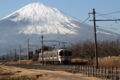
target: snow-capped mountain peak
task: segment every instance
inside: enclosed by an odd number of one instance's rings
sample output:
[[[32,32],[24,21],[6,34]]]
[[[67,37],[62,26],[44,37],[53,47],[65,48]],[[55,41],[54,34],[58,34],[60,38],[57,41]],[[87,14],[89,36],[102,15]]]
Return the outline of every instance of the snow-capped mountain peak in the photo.
[[[67,17],[65,15],[61,13],[58,9],[50,7],[51,6],[46,6],[46,5],[39,2],[35,2],[37,3],[33,3],[29,4],[26,6],[11,14],[4,18],[5,20],[5,18],[10,19],[17,22],[18,21],[23,20],[36,21],[43,20],[43,22],[46,18],[48,21],[54,20],[65,21],[63,20]]]
[[[93,40],[94,38],[94,32],[93,27],[84,23],[62,12],[57,9],[46,5],[39,2],[35,3],[33,3],[29,4],[18,10],[7,16],[1,20],[0,21],[0,34],[2,34],[1,36],[0,43],[1,45],[5,45],[6,48],[9,44],[10,45],[14,46],[13,45],[17,44],[18,47],[18,42],[25,41],[29,38],[30,40],[35,41],[41,36],[39,35],[43,35],[49,39],[60,40],[58,41],[64,42],[62,41],[69,43],[76,42],[82,39],[82,40],[91,39]],[[119,36],[119,35],[106,30],[102,30],[101,32],[101,29],[97,28],[97,39],[100,40],[104,40],[108,39],[112,40],[118,38]]]
[[[70,16],[63,13],[57,9],[49,6],[46,6],[46,5],[39,2],[35,3],[28,4],[27,6],[26,6],[11,14],[4,18],[5,19],[10,20],[14,22],[17,22],[20,28],[20,22],[28,22],[29,24],[25,26],[27,27],[21,27],[20,31],[17,33],[32,34],[42,34],[40,33],[44,34],[45,33],[47,34],[54,33],[52,34],[56,33],[65,34],[69,32],[69,34],[78,34],[74,31],[70,31],[74,29],[72,28],[76,28],[80,27],[72,22],[74,22],[73,20],[77,21],[77,20],[71,17]]]

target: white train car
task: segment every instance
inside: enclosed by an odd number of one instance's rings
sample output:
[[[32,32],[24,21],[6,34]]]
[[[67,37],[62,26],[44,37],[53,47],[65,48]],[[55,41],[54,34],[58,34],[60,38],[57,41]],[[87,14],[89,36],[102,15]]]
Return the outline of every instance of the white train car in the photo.
[[[39,53],[39,59],[40,63],[45,62],[43,63],[50,64],[56,64],[54,63],[63,64],[70,64],[71,62],[72,55],[72,51],[68,49],[56,49],[52,51],[44,51],[43,54],[43,59],[42,57],[42,53]]]

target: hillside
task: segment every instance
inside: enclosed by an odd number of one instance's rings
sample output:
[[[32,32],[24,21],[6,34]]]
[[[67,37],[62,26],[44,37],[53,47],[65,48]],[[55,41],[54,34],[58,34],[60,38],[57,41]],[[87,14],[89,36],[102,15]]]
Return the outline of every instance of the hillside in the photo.
[[[46,40],[56,40],[60,42],[64,42],[68,43],[65,45],[70,45],[70,43],[74,43],[79,41],[89,39],[94,40],[94,33],[93,26],[86,24],[86,23],[74,18],[63,12],[57,9],[46,5],[39,2],[35,2],[37,3],[32,3],[27,5],[16,11],[5,17],[1,20],[0,21],[0,31],[1,37],[0,41],[1,47],[0,45],[1,52],[5,52],[5,53],[13,49],[20,44],[24,44],[26,40],[30,39],[30,44],[32,45],[36,45],[40,44],[40,38],[42,34]],[[99,28],[97,28],[97,39],[100,40],[113,40],[118,39],[120,35],[106,30],[102,30]],[[57,46],[58,47],[63,46],[62,44],[58,45],[58,43],[54,42],[50,43],[50,42],[48,43],[44,43],[44,45],[50,45],[56,44]]]

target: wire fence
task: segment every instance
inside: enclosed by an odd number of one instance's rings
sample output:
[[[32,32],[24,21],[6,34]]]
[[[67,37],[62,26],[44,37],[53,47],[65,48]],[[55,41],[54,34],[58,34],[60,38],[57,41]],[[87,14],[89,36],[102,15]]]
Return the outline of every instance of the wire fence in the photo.
[[[100,78],[104,80],[120,80],[120,68],[114,67],[101,67],[97,68],[93,66],[80,66],[78,65],[74,66],[72,65],[70,69],[71,69],[72,73],[81,73],[86,74],[86,75]]]

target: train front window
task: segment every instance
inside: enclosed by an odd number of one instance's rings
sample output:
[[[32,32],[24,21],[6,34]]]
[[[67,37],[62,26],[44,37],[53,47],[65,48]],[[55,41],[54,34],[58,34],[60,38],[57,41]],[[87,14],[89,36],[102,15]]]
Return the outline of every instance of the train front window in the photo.
[[[60,56],[63,56],[63,51],[60,51]]]
[[[59,54],[59,56],[71,56],[72,54],[72,52],[71,51],[63,50],[65,51],[60,51]]]
[[[68,51],[65,51],[64,53],[65,55],[63,56],[68,56]]]
[[[66,57],[67,56],[71,56],[72,55],[71,51],[67,51]]]
[[[72,55],[71,51],[65,51],[64,55],[65,54],[64,56],[71,56]]]

